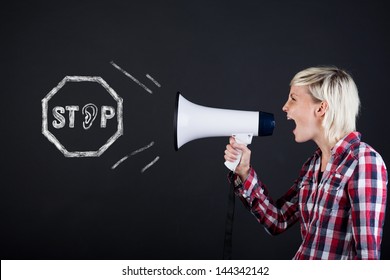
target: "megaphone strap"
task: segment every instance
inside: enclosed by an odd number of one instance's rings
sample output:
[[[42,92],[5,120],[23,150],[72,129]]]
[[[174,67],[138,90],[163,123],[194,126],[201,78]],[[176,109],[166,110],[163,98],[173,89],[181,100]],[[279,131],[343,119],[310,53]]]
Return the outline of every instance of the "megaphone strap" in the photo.
[[[228,202],[227,215],[225,223],[225,234],[224,241],[223,258],[224,260],[228,260],[232,259],[232,240],[233,224],[234,220],[235,204],[234,182],[234,180],[230,180],[230,185],[228,197]]]

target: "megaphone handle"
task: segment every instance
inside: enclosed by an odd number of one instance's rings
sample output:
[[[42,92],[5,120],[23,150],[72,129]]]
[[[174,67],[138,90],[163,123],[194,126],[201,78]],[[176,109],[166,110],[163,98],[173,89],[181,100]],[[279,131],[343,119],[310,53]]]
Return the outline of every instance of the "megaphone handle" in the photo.
[[[235,141],[239,144],[243,144],[247,145],[251,143],[253,135],[252,133],[248,133],[246,134],[235,134],[231,135],[235,138]],[[225,166],[230,170],[234,172],[236,168],[240,162],[242,155],[241,151],[234,162],[229,161],[225,161]]]
[[[225,161],[225,166],[230,170],[234,172],[240,161],[242,156],[242,155],[241,151],[240,153],[237,157],[237,159],[233,162],[229,161]]]

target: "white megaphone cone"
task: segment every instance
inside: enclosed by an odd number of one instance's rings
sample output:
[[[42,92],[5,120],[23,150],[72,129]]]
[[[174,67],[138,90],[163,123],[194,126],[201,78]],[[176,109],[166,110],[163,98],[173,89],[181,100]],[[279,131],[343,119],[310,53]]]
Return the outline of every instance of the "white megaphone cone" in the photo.
[[[174,143],[176,152],[182,145],[193,140],[207,137],[234,136],[238,143],[246,144],[250,144],[253,136],[263,136],[272,135],[275,124],[273,114],[257,111],[248,111],[223,109],[207,107],[195,104],[187,100],[179,93],[177,93],[176,103],[174,117]],[[234,171],[240,160],[241,156],[236,162],[225,162],[225,164],[230,170]]]

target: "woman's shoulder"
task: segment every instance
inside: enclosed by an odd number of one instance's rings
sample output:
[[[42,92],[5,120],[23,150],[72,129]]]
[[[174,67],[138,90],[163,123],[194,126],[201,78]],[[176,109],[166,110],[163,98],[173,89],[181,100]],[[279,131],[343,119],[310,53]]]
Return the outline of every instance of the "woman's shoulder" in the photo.
[[[363,141],[358,142],[360,143],[356,143],[356,145],[352,145],[351,147],[351,151],[353,155],[358,161],[367,163],[368,164],[383,165],[385,166],[384,160],[379,152],[369,144]]]

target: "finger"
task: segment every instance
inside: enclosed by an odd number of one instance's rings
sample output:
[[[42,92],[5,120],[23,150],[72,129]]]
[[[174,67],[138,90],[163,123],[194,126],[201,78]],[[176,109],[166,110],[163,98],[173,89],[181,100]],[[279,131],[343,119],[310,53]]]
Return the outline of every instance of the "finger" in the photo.
[[[231,159],[233,159],[237,158],[238,154],[236,151],[230,152],[232,151],[226,150],[225,151],[225,156]]]
[[[226,156],[230,159],[232,160],[236,160],[238,158],[241,153],[240,151],[233,149],[229,144],[227,148],[225,151],[225,156]]]
[[[226,154],[225,153],[224,158],[226,161],[230,161],[233,162],[237,160],[237,156],[230,154]]]
[[[246,151],[248,148],[247,149],[247,145],[243,144],[240,144],[236,142],[233,144],[232,145],[233,148],[242,152]]]
[[[225,161],[234,162],[236,161],[236,158],[234,157],[230,157],[226,155],[224,157]]]
[[[228,144],[226,147],[226,150],[231,153],[235,155],[238,155],[240,152],[233,148],[232,145]]]

